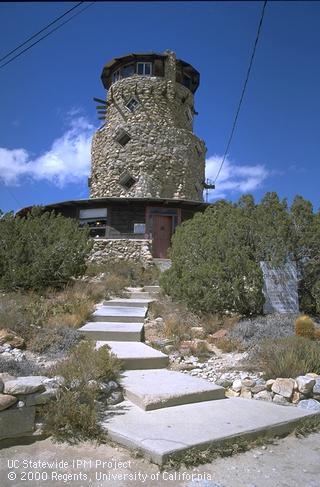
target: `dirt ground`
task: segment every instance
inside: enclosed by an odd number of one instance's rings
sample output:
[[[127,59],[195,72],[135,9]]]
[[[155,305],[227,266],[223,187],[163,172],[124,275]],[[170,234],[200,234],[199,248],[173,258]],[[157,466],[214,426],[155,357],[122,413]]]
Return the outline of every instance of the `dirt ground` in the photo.
[[[90,486],[95,487],[105,486],[116,487],[160,486],[195,487],[320,487],[320,433],[314,433],[305,438],[299,439],[293,436],[278,440],[273,444],[231,457],[215,459],[212,463],[191,469],[182,468],[178,471],[159,471],[158,467],[140,458],[135,458],[125,449],[104,445],[97,447],[88,443],[75,446],[55,444],[48,439],[28,444],[8,447],[0,450],[0,487],[15,487],[25,485],[40,487],[46,486],[55,487],[66,485],[74,487]]]

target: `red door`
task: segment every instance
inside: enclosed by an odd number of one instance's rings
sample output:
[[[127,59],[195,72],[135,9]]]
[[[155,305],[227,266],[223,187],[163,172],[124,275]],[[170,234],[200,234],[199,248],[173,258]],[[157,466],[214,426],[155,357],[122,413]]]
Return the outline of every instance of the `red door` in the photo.
[[[172,230],[172,216],[154,215],[153,218],[153,227],[152,231],[153,241],[153,256],[156,258],[167,258],[167,252],[171,242]]]

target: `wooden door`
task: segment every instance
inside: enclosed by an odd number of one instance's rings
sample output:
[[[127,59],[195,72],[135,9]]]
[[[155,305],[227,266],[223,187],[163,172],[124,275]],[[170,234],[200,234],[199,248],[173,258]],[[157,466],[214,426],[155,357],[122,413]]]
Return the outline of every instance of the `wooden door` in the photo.
[[[153,257],[158,258],[167,258],[167,252],[171,242],[172,230],[172,216],[154,215],[153,218],[153,227],[152,231],[153,245]]]

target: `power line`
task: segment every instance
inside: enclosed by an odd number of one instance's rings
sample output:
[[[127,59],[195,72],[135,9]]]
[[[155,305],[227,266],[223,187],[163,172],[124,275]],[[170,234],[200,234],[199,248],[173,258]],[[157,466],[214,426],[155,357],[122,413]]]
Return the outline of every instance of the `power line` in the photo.
[[[36,41],[26,48],[24,49],[6,62],[1,65],[0,66],[1,69],[10,63],[37,44],[44,39],[70,21],[74,18],[93,5],[97,1],[92,2],[76,12],[76,13],[60,24]]]
[[[214,178],[214,183],[216,182],[220,174],[229,150],[236,126],[242,103],[245,93],[250,74],[253,63],[258,42],[263,21],[267,0],[265,0],[263,6],[259,23],[256,37],[249,65],[247,72],[246,78],[244,83],[241,95],[232,127],[232,128],[227,144],[222,161],[221,163],[215,179]]]
[[[69,13],[75,9],[83,3],[83,1],[81,1],[58,17],[52,21],[50,23],[27,39],[22,43],[2,57],[0,58],[0,62],[7,58],[26,44],[27,44],[33,39],[53,25]]]

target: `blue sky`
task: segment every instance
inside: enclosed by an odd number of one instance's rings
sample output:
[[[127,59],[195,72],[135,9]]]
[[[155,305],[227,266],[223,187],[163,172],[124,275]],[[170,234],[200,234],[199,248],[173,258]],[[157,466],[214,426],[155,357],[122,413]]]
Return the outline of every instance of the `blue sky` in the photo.
[[[97,3],[26,53],[0,71],[0,208],[6,211],[29,205],[88,197],[87,180],[89,172],[91,135],[98,125],[92,96],[104,97],[105,93],[99,78],[103,65],[112,58],[131,52],[175,50],[178,57],[190,62],[201,74],[200,86],[196,95],[196,109],[199,113],[195,125],[195,133],[207,142],[207,176],[214,177],[228,138],[250,57],[263,2],[122,2],[118,3]],[[276,191],[291,202],[296,193],[312,201],[316,210],[320,207],[319,185],[320,179],[319,149],[320,79],[319,49],[320,45],[320,2],[296,2],[271,2],[267,5],[264,22],[254,64],[234,138],[216,190],[211,192],[211,199],[222,197],[234,200],[244,193],[252,192],[258,201],[266,191]],[[0,3],[1,30],[0,57],[74,4],[70,2],[56,3],[9,3]]]

